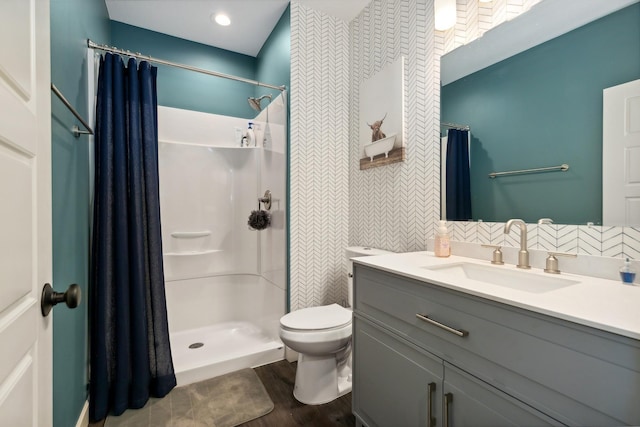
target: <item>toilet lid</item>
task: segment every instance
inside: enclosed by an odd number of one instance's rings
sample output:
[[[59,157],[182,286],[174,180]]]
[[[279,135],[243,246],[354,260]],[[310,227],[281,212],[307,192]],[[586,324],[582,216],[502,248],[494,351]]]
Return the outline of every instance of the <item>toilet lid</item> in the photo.
[[[280,321],[281,325],[287,328],[302,330],[317,330],[334,328],[351,323],[352,316],[352,312],[337,304],[306,308],[294,311],[282,317]]]

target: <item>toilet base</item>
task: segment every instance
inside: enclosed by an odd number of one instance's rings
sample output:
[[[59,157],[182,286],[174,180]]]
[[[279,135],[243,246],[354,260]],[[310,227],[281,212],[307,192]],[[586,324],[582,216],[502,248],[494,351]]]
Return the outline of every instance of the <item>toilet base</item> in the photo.
[[[314,405],[324,404],[332,401],[341,396],[350,392],[352,388],[351,373],[350,363],[343,363],[339,369],[335,354],[324,356],[312,356],[303,354],[299,354],[295,383],[293,394],[297,401],[305,404]]]

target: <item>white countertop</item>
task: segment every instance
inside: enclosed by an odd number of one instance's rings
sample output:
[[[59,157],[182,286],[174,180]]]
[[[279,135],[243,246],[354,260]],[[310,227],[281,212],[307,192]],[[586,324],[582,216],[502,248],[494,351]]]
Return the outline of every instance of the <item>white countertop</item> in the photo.
[[[618,281],[565,273],[559,275],[544,273],[542,269],[533,268],[529,270],[518,269],[513,265],[494,266],[490,262],[453,255],[447,258],[438,258],[431,252],[404,253],[352,258],[355,263],[366,265],[403,276],[483,298],[621,335],[640,340],[640,285],[625,285]],[[543,292],[534,292],[501,286],[466,278],[454,277],[444,271],[430,270],[426,267],[462,262],[482,265],[497,269],[511,270],[544,277],[555,277],[577,281],[578,283]]]

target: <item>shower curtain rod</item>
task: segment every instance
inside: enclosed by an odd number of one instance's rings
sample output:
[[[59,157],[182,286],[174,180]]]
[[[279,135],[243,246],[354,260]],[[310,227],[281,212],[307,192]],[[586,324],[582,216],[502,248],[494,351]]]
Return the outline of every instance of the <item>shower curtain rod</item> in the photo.
[[[232,75],[217,72],[169,61],[156,58],[136,52],[136,53],[110,46],[98,44],[87,38],[87,46],[92,49],[110,52],[143,60],[150,62],[183,69],[209,75],[228,79],[274,89],[282,91],[286,90],[286,86],[277,86],[261,82]]]

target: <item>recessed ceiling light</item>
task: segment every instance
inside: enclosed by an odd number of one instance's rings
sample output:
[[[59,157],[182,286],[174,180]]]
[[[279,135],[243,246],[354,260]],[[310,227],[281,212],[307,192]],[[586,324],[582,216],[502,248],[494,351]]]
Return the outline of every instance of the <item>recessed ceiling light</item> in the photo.
[[[220,13],[212,15],[213,20],[218,24],[222,26],[227,26],[231,24],[230,18],[226,15],[222,13]]]

